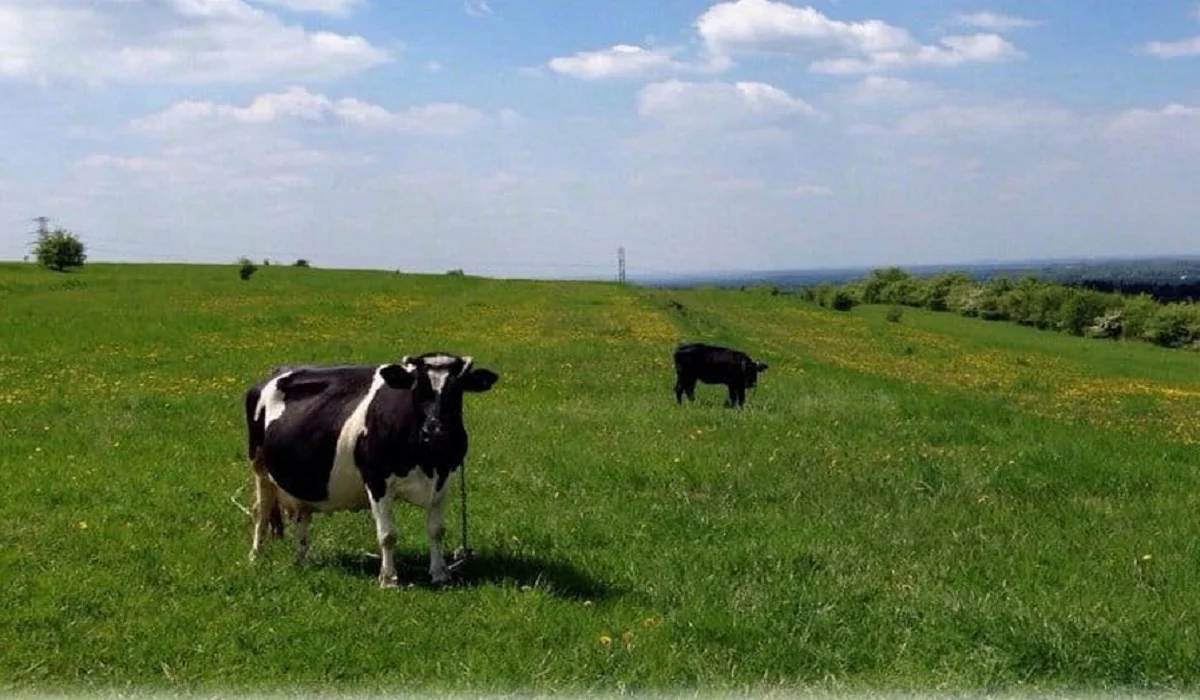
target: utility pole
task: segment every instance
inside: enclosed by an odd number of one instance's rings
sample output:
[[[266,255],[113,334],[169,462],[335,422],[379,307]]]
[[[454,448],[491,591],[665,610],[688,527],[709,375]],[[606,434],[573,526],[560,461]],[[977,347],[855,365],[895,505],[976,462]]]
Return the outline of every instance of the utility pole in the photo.
[[[37,233],[40,238],[48,234],[48,225],[49,217],[43,216],[33,217],[32,220],[38,223],[38,228]]]
[[[626,280],[626,270],[625,251],[624,247],[619,247],[618,252],[618,275],[620,284],[625,284]]]

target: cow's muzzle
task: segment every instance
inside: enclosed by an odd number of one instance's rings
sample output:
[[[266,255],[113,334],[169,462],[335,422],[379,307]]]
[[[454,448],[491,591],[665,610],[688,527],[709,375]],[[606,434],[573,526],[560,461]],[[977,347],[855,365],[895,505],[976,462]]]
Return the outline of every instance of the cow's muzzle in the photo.
[[[419,436],[422,442],[428,444],[439,440],[446,436],[447,432],[444,424],[439,420],[435,418],[429,418],[423,423],[419,432]]]

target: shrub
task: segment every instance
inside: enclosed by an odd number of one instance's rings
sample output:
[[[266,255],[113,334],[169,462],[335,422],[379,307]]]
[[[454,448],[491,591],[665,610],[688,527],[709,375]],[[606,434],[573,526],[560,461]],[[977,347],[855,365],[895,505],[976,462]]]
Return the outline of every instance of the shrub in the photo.
[[[1105,311],[1103,315],[1095,318],[1093,323],[1086,328],[1085,335],[1095,338],[1117,339],[1123,336],[1125,325],[1124,310],[1116,308],[1110,308]]]
[[[858,303],[851,293],[843,289],[837,289],[832,293],[829,303],[830,308],[841,311],[849,311]]]
[[[1081,335],[1101,317],[1105,314],[1110,302],[1107,295],[1095,291],[1075,288],[1066,288],[1066,293],[1058,314],[1058,327],[1073,335]]]
[[[308,260],[301,258],[296,260],[293,264],[294,267],[300,267],[307,268],[311,266]]]
[[[971,286],[971,279],[963,273],[942,273],[934,276],[927,281],[919,293],[919,305],[934,311],[946,311],[951,310],[951,298],[954,290],[965,290]]]
[[[887,310],[885,314],[885,320],[889,322],[897,323],[901,320],[903,313],[902,307],[898,305],[892,305]]]
[[[81,240],[74,234],[62,228],[58,228],[52,231],[40,235],[34,246],[34,253],[39,263],[51,270],[61,272],[71,268],[82,267],[86,259],[85,247]]]
[[[1122,311],[1122,338],[1129,339],[1146,339],[1145,334],[1150,320],[1160,307],[1159,303],[1149,295],[1144,293],[1137,296],[1125,299]]]
[[[1153,343],[1167,347],[1180,347],[1192,343],[1200,334],[1200,308],[1184,303],[1173,303],[1159,307],[1147,322],[1143,337]]]
[[[258,270],[258,266],[253,263],[248,257],[243,257],[238,259],[239,269],[239,276],[243,281],[248,280]]]
[[[820,306],[825,307],[830,306],[830,302],[835,290],[833,286],[827,282],[822,282],[815,288],[815,299]]]
[[[454,269],[447,271],[447,276],[464,276],[465,274],[464,270],[460,268]]]

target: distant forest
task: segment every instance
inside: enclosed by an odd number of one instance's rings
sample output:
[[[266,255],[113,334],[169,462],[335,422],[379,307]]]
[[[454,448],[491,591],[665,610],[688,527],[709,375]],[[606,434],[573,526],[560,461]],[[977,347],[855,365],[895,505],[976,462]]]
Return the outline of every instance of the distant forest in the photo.
[[[1057,260],[986,264],[908,266],[902,269],[913,275],[922,276],[949,273],[960,273],[980,282],[1005,277],[1015,280],[1026,277],[1104,292],[1132,295],[1146,294],[1162,303],[1200,300],[1200,257],[1157,257],[1138,259]],[[767,284],[787,289],[823,283],[840,284],[868,276],[873,268],[845,268],[839,269],[790,270],[737,273],[733,272],[639,281],[649,284],[666,287],[708,285],[727,287],[750,286]]]

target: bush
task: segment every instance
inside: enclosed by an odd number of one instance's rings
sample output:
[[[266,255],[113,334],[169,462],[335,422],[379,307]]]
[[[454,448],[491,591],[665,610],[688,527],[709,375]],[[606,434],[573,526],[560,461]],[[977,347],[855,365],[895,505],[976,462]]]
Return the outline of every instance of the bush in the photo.
[[[1190,344],[1200,336],[1200,308],[1184,303],[1173,303],[1158,307],[1154,315],[1148,320],[1143,336],[1146,340],[1165,347],[1181,347]]]
[[[888,308],[885,314],[885,320],[889,322],[897,323],[902,319],[903,313],[902,307],[898,305],[893,305]]]
[[[239,269],[239,276],[243,281],[248,280],[258,270],[258,266],[253,263],[248,257],[243,257],[238,259]]]
[[[34,253],[39,263],[51,270],[61,272],[71,268],[82,267],[86,259],[85,246],[76,235],[62,228],[58,228],[53,231],[42,234],[34,245]]]
[[[1059,310],[1058,317],[1058,327],[1073,335],[1083,335],[1086,330],[1104,316],[1110,305],[1109,298],[1105,294],[1091,290],[1072,288],[1067,288],[1065,298]]]
[[[300,267],[307,268],[311,266],[308,260],[301,258],[296,260],[293,264],[294,267]]]
[[[1135,297],[1126,299],[1122,311],[1122,338],[1129,339],[1146,339],[1145,334],[1150,320],[1158,310],[1160,305],[1152,296],[1143,293]]]
[[[955,290],[965,290],[971,286],[971,279],[963,273],[942,273],[929,279],[920,293],[919,304],[934,311],[951,311],[951,299]]]
[[[847,291],[842,289],[836,289],[833,293],[830,299],[829,304],[830,308],[841,311],[849,311],[858,303],[853,295]]]

